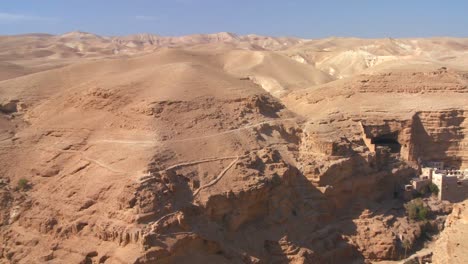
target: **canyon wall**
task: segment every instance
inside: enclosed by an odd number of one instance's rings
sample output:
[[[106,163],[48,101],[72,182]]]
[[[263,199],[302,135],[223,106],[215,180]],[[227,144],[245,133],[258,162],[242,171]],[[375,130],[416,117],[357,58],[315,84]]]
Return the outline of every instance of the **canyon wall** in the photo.
[[[374,141],[391,134],[401,147],[399,153],[401,158],[413,164],[419,160],[424,162],[433,161],[443,161],[448,167],[465,169],[468,165],[468,128],[467,111],[461,110],[441,110],[439,111],[424,111],[416,112],[411,119],[389,120],[388,119],[378,120],[374,118],[369,121],[362,121],[362,139],[367,148],[372,152],[377,151]]]
[[[416,113],[413,119],[414,126],[413,133],[414,144],[416,148],[415,155],[425,161],[444,161],[447,166],[462,169],[468,168],[468,112],[463,110],[447,110],[443,111],[424,111]]]

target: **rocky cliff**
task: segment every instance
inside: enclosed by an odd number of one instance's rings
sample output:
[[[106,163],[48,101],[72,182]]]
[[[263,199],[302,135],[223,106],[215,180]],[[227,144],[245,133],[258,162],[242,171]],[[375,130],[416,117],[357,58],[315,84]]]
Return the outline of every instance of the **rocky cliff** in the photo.
[[[214,53],[209,47],[193,49],[162,49],[150,54],[132,57],[86,61],[0,82],[0,173],[0,221],[0,259],[9,263],[359,263],[381,260],[397,260],[420,247],[431,236],[444,228],[445,216],[450,212],[451,206],[427,197],[421,202],[433,212],[424,222],[408,218],[404,206],[407,198],[404,187],[417,174],[419,160],[442,160],[451,166],[466,168],[466,73],[438,67],[423,71],[397,71],[370,73],[336,81],[324,78],[326,85],[304,76],[311,70],[323,77],[323,73],[310,65],[302,67],[308,60],[294,61],[282,53],[275,54],[229,49]],[[273,94],[255,81],[255,75],[268,75],[285,89]],[[214,36],[198,36],[196,42],[244,42],[238,36],[223,34]],[[95,36],[73,34],[61,37],[61,41],[76,39],[91,41]],[[141,42],[158,42],[157,38],[141,36]],[[283,69],[296,73],[283,76]],[[179,40],[192,43],[193,38]]]

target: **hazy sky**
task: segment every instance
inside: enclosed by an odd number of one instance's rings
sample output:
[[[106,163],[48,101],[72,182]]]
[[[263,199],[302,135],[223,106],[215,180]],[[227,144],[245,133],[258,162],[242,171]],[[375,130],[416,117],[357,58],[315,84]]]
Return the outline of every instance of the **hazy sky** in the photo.
[[[252,33],[277,36],[294,36],[308,38],[317,38],[331,36],[381,37],[410,37],[449,36],[468,37],[468,1],[462,0],[339,0],[316,1],[312,0],[135,0],[82,0],[78,1],[60,0],[0,0],[0,34],[17,34],[35,32],[51,33],[55,34],[78,30],[105,35],[123,35],[143,32],[164,35],[181,35],[197,33],[209,33],[225,31],[241,34]]]

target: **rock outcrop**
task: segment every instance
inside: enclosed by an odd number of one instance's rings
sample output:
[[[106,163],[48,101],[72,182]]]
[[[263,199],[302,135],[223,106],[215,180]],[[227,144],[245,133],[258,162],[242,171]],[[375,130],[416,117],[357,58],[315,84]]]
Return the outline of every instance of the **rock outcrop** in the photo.
[[[62,36],[50,37],[80,54],[86,54],[94,42],[107,44],[94,52],[128,54],[138,51],[140,56],[89,60],[0,82],[0,158],[0,262],[25,263],[365,263],[375,260],[398,260],[420,248],[429,237],[460,221],[453,216],[443,225],[452,207],[426,196],[420,201],[432,212],[423,222],[408,218],[404,206],[408,198],[405,186],[417,174],[421,161],[438,160],[454,167],[467,168],[466,73],[433,65],[430,69],[370,71],[352,78],[333,81],[338,75],[361,71],[337,65],[338,60],[322,57],[323,53],[340,57],[339,45],[330,49],[314,41],[220,34],[173,38],[143,35],[126,38],[103,38],[90,34],[76,32]],[[364,61],[367,68],[384,62],[377,58]],[[337,74],[332,76],[317,68],[336,67]],[[145,55],[157,46],[185,46],[185,48],[164,48]],[[321,51],[299,50],[309,45]],[[271,90],[261,79],[276,84]],[[406,56],[409,51],[401,51],[393,56]],[[364,54],[372,59],[371,50]],[[361,55],[355,51],[344,54]],[[241,51],[230,46],[246,48]]]

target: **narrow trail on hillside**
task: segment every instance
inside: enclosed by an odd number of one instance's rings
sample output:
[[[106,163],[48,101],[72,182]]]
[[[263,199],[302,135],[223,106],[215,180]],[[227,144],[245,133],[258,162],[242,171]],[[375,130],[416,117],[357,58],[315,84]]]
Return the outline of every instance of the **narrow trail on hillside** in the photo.
[[[99,166],[112,172],[120,174],[124,174],[125,172],[118,170],[115,169],[102,162],[98,160],[94,159],[88,157],[83,154],[82,153],[82,158],[85,160],[89,161]]]
[[[238,128],[217,133],[203,136],[182,139],[161,141],[153,140],[155,141],[147,140],[134,140],[112,139],[101,139],[89,141],[89,145],[104,143],[109,143],[133,145],[137,146],[138,145],[154,147],[161,143],[175,143],[207,139],[223,135],[225,135],[252,128],[260,126],[265,124],[269,124],[294,120],[297,118],[287,118],[283,119],[269,120],[245,126]],[[194,196],[198,194],[202,189],[213,185],[222,178],[222,177],[230,167],[242,157],[247,155],[242,156],[237,156],[215,157],[196,160],[183,162],[172,165],[160,171],[165,171],[174,169],[185,166],[189,166],[209,162],[211,162],[229,159],[235,159],[217,178],[206,186],[203,186],[199,188]],[[100,167],[108,170],[111,172],[118,174],[132,173],[134,172],[127,172],[116,169],[105,163],[96,159],[91,158],[85,155],[83,150],[66,150],[54,148],[52,149],[42,149],[48,151],[52,150],[64,153],[74,153],[79,154],[81,159],[86,160]],[[136,181],[142,183],[154,177],[148,174],[137,177]]]
[[[210,162],[225,160],[238,158],[238,156],[224,156],[226,157],[210,158],[196,160],[185,162],[178,163],[170,166],[164,169],[159,170],[159,172],[162,172],[174,169],[181,167],[188,166],[205,163]],[[152,175],[145,175],[137,180],[141,183],[143,183],[155,177]]]
[[[115,143],[119,144],[138,145],[146,145],[153,146],[158,144],[159,142],[160,141],[142,140],[127,140],[109,139],[104,139],[100,140],[91,141],[87,142],[90,144],[105,143]]]
[[[208,158],[197,160],[187,161],[171,165],[170,166],[160,170],[157,172],[162,172],[186,166],[190,166],[203,163],[218,161],[230,159],[239,159],[247,156],[253,153],[256,153],[261,150],[266,148],[275,147],[285,146],[289,143],[273,143],[268,145],[267,145],[258,149],[253,149],[249,150],[247,154],[241,155],[232,156],[216,157]],[[145,175],[144,177],[140,178],[140,181],[145,181],[153,177],[155,177],[151,175]]]
[[[174,143],[190,141],[209,138],[215,137],[228,134],[234,133],[239,131],[256,127],[266,124],[270,124],[279,122],[295,120],[297,118],[288,118],[284,119],[270,120],[249,125],[234,129],[221,132],[204,136],[202,136],[190,138],[171,140],[161,141],[164,143]]]
[[[237,156],[225,156],[227,157],[211,158],[203,159],[186,162],[184,162],[172,165],[166,168],[165,171],[173,169],[184,166],[188,166],[203,163],[217,161],[229,159],[235,159],[239,157]]]
[[[118,170],[117,170],[102,162],[98,160],[90,158],[85,155],[84,155],[83,151],[75,150],[64,150],[55,148],[51,149],[45,148],[38,148],[44,151],[56,151],[62,153],[70,153],[79,154],[81,160],[82,159],[91,162],[97,165],[98,166],[108,170],[114,173],[121,174],[125,174],[126,172]]]
[[[228,170],[238,162],[241,157],[237,156],[234,161],[231,162],[223,171],[219,173],[217,177],[208,183],[202,186],[194,192],[193,197],[197,196],[201,190],[202,190],[209,187],[214,185],[215,184],[220,180],[221,180]],[[177,212],[170,213],[163,216],[151,224],[150,228],[150,232],[152,233],[156,233],[156,229],[162,221],[163,221],[172,216],[176,215],[180,212],[179,211],[175,211]]]
[[[156,140],[150,141],[152,140],[132,140],[110,139],[101,139],[89,141],[90,144],[109,143],[124,144],[147,145],[154,146],[160,143],[177,143],[211,138],[229,134],[256,127],[266,124],[270,124],[282,122],[287,121],[296,120],[296,118],[288,118],[284,119],[280,119],[263,121],[261,122],[245,126],[234,129],[224,131],[208,135],[201,136],[181,139],[165,140],[159,140],[161,141]]]
[[[170,213],[163,216],[159,218],[159,219],[152,223],[150,228],[150,232],[155,233],[156,229],[159,224],[159,223],[168,218],[171,216],[175,215],[179,213],[179,211],[175,211],[177,212]]]
[[[197,196],[201,190],[212,186],[218,182],[226,173],[227,171],[239,161],[240,157],[237,157],[234,161],[229,164],[217,177],[208,183],[204,185],[203,185],[199,188],[193,193],[193,197]]]

